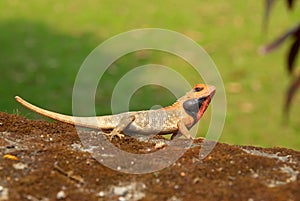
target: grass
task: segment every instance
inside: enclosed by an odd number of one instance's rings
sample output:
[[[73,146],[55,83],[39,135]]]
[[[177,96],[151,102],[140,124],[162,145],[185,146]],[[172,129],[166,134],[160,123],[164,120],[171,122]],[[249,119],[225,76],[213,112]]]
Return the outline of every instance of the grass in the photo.
[[[188,0],[183,2],[165,1],[154,1],[150,2],[142,1],[109,1],[105,0],[100,2],[94,0],[82,1],[77,0],[60,2],[32,0],[25,1],[15,0],[2,0],[0,4],[0,42],[1,46],[0,63],[1,70],[0,79],[0,111],[11,113],[17,109],[24,115],[33,118],[41,118],[23,108],[14,101],[13,96],[19,95],[45,108],[68,114],[72,114],[72,91],[75,78],[80,66],[88,54],[103,41],[115,35],[132,29],[154,27],[169,29],[185,34],[201,45],[210,55],[216,64],[222,76],[227,92],[227,116],[225,126],[220,141],[235,144],[241,144],[265,146],[283,146],[300,150],[300,127],[298,115],[300,111],[299,96],[295,100],[288,125],[283,124],[282,107],[285,94],[284,91],[289,81],[287,74],[284,70],[284,57],[286,46],[268,56],[261,56],[256,53],[259,46],[269,41],[295,22],[300,18],[298,13],[288,14],[282,2],[277,4],[272,14],[267,37],[262,34],[261,23],[262,25],[263,6],[262,2],[233,0],[223,1],[219,0],[203,1]],[[200,82],[189,69],[187,64],[174,56],[155,52],[148,52],[145,57],[133,54],[120,59],[106,72],[104,77],[101,81],[101,87],[98,91],[96,101],[98,114],[110,113],[110,100],[111,92],[121,76],[134,67],[149,63],[157,63],[175,68],[185,75],[191,83]],[[174,100],[174,96],[162,88],[152,87],[144,87],[135,93],[130,103],[130,109],[145,109],[157,104],[168,105]],[[205,129],[200,129],[200,135],[204,134],[209,122],[209,114],[200,125]]]

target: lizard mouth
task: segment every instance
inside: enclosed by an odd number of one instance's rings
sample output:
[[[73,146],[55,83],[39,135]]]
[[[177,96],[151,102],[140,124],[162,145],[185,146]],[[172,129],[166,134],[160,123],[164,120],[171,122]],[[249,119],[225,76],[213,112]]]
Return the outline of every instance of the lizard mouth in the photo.
[[[206,97],[202,97],[198,99],[199,112],[198,113],[197,117],[198,119],[201,118],[201,117],[204,113],[208,107],[212,99],[215,94],[216,88],[213,86],[209,86],[208,91],[208,95]]]
[[[208,89],[208,94],[209,94],[208,96],[211,100],[215,94],[216,90],[216,87],[212,86],[209,86]]]

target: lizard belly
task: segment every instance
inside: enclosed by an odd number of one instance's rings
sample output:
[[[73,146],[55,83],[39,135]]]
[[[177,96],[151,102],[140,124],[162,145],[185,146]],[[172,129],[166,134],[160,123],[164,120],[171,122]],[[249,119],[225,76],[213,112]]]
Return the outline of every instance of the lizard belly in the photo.
[[[178,131],[178,127],[177,125],[178,121],[180,118],[180,113],[176,113],[163,110],[150,110],[148,111],[144,111],[133,113],[131,114],[135,116],[135,120],[124,130],[124,133],[130,135],[140,135],[138,134],[145,135],[168,134]]]

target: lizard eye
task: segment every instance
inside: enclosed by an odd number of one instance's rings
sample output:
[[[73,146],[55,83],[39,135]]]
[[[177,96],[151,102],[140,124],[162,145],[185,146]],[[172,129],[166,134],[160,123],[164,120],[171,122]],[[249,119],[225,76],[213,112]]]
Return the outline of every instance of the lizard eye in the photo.
[[[203,87],[195,87],[194,90],[194,92],[199,92],[203,90],[205,88]]]

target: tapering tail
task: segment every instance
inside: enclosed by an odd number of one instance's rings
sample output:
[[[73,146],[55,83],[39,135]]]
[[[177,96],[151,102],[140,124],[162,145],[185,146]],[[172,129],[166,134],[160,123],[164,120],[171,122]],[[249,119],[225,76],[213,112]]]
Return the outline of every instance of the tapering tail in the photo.
[[[33,111],[44,116],[63,122],[71,124],[74,124],[74,121],[72,116],[60,114],[55,112],[49,111],[38,107],[26,101],[20,97],[19,96],[15,96],[16,101],[20,103],[20,104]]]
[[[27,108],[39,114],[50,118],[56,120],[66,123],[78,126],[93,128],[99,129],[100,126],[101,129],[101,125],[99,126],[97,122],[97,120],[93,117],[75,117],[67,115],[61,114],[43,109],[32,104],[26,101],[20,97],[19,96],[15,96],[16,101]]]

